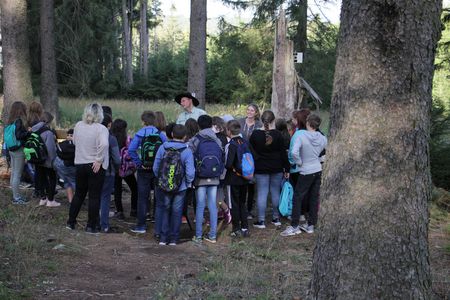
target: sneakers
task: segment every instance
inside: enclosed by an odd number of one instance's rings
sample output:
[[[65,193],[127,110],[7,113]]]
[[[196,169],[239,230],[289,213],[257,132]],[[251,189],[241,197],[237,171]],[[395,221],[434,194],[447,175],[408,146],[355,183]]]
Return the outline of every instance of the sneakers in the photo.
[[[167,244],[163,242],[159,242],[160,247],[161,246],[165,246]]]
[[[300,215],[299,222],[306,222],[306,220],[305,215]]]
[[[69,223],[67,223],[65,228],[71,230],[75,230],[75,224]]]
[[[47,203],[48,199],[46,198],[41,198],[39,204],[39,206],[45,206]]]
[[[172,246],[176,246],[177,245],[176,242],[171,242],[167,245]]]
[[[46,203],[46,207],[58,207],[62,204],[58,202],[53,200],[53,201],[48,200]]]
[[[29,203],[23,198],[19,198],[17,199],[13,199],[12,203],[15,205],[25,205]]]
[[[230,209],[227,209],[227,211],[224,211],[224,219],[226,223],[226,224],[230,224],[232,220],[231,211]]]
[[[134,233],[144,234],[146,233],[146,229],[145,226],[136,226],[130,229],[130,231]]]
[[[311,225],[303,224],[299,226],[301,230],[305,231],[305,232],[310,234],[314,233],[314,225]]]
[[[280,226],[283,224],[281,223],[279,218],[275,218],[277,219],[273,219],[271,223],[276,226]]]
[[[241,229],[242,238],[243,237],[245,238],[250,237],[250,233],[248,229]]]
[[[254,216],[253,216],[251,212],[248,212],[247,216],[247,220],[252,220]]]
[[[237,230],[232,232],[231,232],[230,236],[236,238],[242,237],[243,235],[241,230]]]
[[[216,238],[205,237],[205,241],[207,241],[207,242],[215,244],[217,242],[216,239]]]
[[[290,236],[293,236],[301,233],[299,226],[295,227],[291,226],[288,226],[284,231],[279,234],[284,237]]]
[[[255,222],[253,225],[253,227],[257,228],[262,229],[266,228],[264,221],[257,221],[259,222]]]
[[[197,244],[202,244],[202,239],[203,238],[194,236],[192,239],[193,242]]]
[[[96,235],[100,232],[99,231],[96,227],[88,227],[88,225],[85,229],[85,231],[87,234],[91,234]]]

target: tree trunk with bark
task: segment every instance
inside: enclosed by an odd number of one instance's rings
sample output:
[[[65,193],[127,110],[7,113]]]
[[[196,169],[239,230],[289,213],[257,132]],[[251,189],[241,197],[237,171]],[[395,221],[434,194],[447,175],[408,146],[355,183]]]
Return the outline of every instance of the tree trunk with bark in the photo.
[[[15,101],[31,102],[33,99],[33,94],[31,82],[30,56],[27,32],[27,4],[26,0],[1,0],[1,24],[2,46],[3,68],[3,81],[4,85],[3,90],[4,94],[2,120],[6,120],[10,105]]]
[[[54,32],[54,0],[41,0],[40,15],[41,50],[41,89],[40,100],[45,110],[51,112],[55,118],[57,123],[59,120],[58,89],[56,67],[55,49],[54,47],[55,43]]]
[[[147,24],[147,20],[148,0],[141,0],[140,13],[140,74],[146,81],[148,74],[148,62],[149,44],[149,40]]]
[[[189,54],[188,81],[188,92],[195,93],[195,97],[200,101],[200,107],[205,108],[206,78],[206,42],[207,4],[207,0],[191,0],[190,25]]]
[[[307,20],[308,0],[301,0],[297,6],[293,10],[291,14],[294,19],[298,22],[296,27],[296,31],[294,37],[293,36],[294,48],[295,52],[302,52],[304,56],[306,55],[307,43]],[[298,63],[295,65],[297,72],[298,70],[299,75],[303,77],[305,73],[305,71],[303,67],[303,63]]]
[[[431,94],[435,49],[440,31],[441,0],[423,0],[420,5],[411,0],[385,1],[363,0],[343,0],[342,7],[338,51],[330,118],[331,128],[321,195],[321,207],[317,243],[313,259],[313,275],[309,297],[313,299],[431,299],[431,285],[428,246],[428,204],[431,188],[428,141],[430,129]]]
[[[294,110],[298,95],[298,86],[296,78],[296,71],[294,66],[293,53],[293,42],[287,39],[287,24],[284,10],[281,10],[278,22],[277,22],[275,39],[272,92],[271,108],[276,117],[285,118],[289,118]]]
[[[123,61],[123,69],[125,80],[125,85],[129,87],[134,83],[133,77],[132,54],[131,31],[131,26],[130,28],[131,20],[131,12],[132,8],[128,7],[127,0],[122,0],[122,14],[123,36],[123,55],[124,53]]]

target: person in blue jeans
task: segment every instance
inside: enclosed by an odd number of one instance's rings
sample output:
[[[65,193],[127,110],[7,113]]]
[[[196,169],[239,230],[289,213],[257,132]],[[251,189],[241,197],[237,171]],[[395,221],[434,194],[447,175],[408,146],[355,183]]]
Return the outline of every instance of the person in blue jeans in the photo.
[[[216,243],[217,224],[218,214],[216,201],[217,195],[217,190],[220,183],[220,176],[223,172],[224,162],[224,156],[222,143],[212,128],[212,118],[207,115],[203,115],[198,118],[198,123],[200,130],[189,142],[189,146],[195,156],[197,169],[195,182],[196,192],[196,233],[193,242],[202,243],[202,227],[204,211],[206,205],[208,206],[210,221],[210,231],[205,240],[212,243]]]
[[[267,197],[270,190],[272,203],[272,224],[276,226],[281,226],[280,215],[278,209],[283,177],[289,178],[290,165],[288,159],[287,151],[288,149],[281,133],[275,129],[275,115],[271,110],[265,110],[261,117],[264,127],[260,130],[254,130],[250,138],[250,143],[253,149],[255,164],[255,173],[257,192],[257,199],[258,219],[253,226],[261,229],[265,228],[265,216],[267,204]]]
[[[164,143],[158,150],[153,167],[153,172],[160,180],[155,181],[158,187],[158,195],[156,198],[156,223],[160,228],[160,236],[159,245],[175,245],[178,243],[181,224],[181,220],[185,197],[187,188],[191,185],[195,177],[195,171],[193,154],[184,141],[186,134],[186,127],[178,124],[174,126],[172,134],[173,140]],[[180,155],[179,160],[181,160],[181,180],[178,188],[172,192],[165,192],[160,186],[166,178],[162,175],[166,151],[179,151]]]
[[[139,130],[135,135],[129,146],[129,154],[137,168],[138,201],[137,206],[137,225],[130,230],[135,233],[146,233],[147,226],[146,223],[146,217],[148,209],[148,201],[150,194],[152,183],[154,179],[153,166],[157,151],[160,145],[167,140],[166,136],[158,130],[155,126],[156,117],[153,111],[144,111],[140,117],[144,127]],[[143,147],[144,140],[150,140],[145,144],[153,143],[155,147]],[[155,139],[150,139],[151,137],[155,137]]]
[[[121,161],[118,144],[116,137],[109,133],[109,153],[110,163],[108,167],[105,172],[105,176],[101,194],[100,211],[100,222],[101,232],[106,233],[110,233],[109,220],[109,210],[111,198],[111,194],[114,188],[115,176],[116,170],[118,170],[120,166]],[[105,114],[102,123],[109,130],[111,127],[112,122],[112,118],[109,114]]]

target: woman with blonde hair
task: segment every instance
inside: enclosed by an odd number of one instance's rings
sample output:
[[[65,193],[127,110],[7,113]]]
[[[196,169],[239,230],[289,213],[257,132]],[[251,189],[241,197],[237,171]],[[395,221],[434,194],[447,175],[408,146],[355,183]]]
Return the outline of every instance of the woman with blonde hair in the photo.
[[[70,206],[69,217],[67,224],[68,229],[75,229],[76,219],[87,194],[89,193],[88,219],[85,231],[90,234],[95,234],[99,232],[99,218],[100,200],[105,174],[105,170],[107,170],[109,165],[109,133],[107,128],[101,124],[103,120],[103,110],[100,104],[96,103],[92,103],[87,105],[84,110],[82,121],[78,122],[74,128],[73,141],[75,148],[76,186],[75,194]]]

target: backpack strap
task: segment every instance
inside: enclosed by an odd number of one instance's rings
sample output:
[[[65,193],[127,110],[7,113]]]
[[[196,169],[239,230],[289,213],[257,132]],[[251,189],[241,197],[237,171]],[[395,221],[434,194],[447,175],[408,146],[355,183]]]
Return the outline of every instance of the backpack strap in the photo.
[[[50,130],[50,129],[47,125],[43,125],[42,127],[38,129],[35,133],[39,135],[40,135],[45,132]]]

